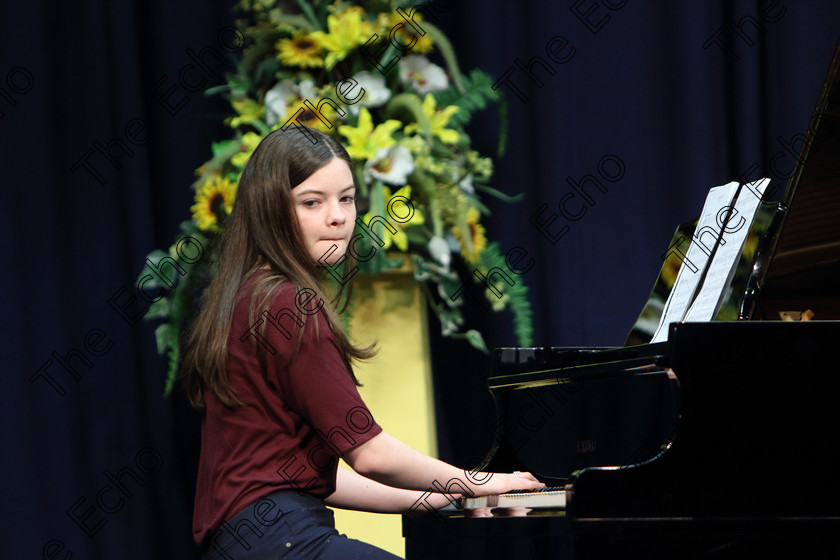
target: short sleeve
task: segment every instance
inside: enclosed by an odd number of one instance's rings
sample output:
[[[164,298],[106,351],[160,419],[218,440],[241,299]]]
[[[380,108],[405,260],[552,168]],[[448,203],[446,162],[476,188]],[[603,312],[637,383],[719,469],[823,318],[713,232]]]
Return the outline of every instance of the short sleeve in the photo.
[[[279,350],[266,361],[267,369],[266,374],[282,393],[285,401],[315,432],[318,437],[340,456],[350,449],[367,441],[382,431],[365,405],[342,358],[338,345],[322,312],[306,315],[295,307],[296,292],[291,285],[281,287],[271,306],[270,317],[263,316],[267,323],[265,330],[265,339]],[[288,361],[302,330],[302,337],[299,349],[293,359]]]

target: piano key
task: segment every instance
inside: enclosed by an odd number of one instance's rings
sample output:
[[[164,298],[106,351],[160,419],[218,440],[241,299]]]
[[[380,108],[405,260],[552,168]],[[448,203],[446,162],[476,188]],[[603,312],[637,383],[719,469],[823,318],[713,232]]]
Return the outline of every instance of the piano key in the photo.
[[[548,487],[537,490],[516,490],[502,494],[467,498],[463,498],[461,502],[461,508],[468,510],[487,508],[512,508],[516,507],[533,508],[537,507],[548,508],[564,508],[566,503],[566,496],[564,487]]]

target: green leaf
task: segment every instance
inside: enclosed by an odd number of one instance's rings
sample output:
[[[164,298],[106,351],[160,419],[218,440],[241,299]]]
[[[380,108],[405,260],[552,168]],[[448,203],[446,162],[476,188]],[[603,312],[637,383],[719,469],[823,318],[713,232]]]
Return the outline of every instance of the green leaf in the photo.
[[[179,229],[187,236],[191,236],[197,239],[201,244],[202,242],[202,247],[206,247],[206,241],[194,220],[193,219],[182,221],[179,225]],[[180,236],[176,242],[180,241],[184,236]]]
[[[162,298],[152,303],[144,316],[145,321],[157,318],[168,318],[171,313],[171,307],[169,299],[166,297],[160,297]]]
[[[435,98],[439,105],[443,106],[452,105],[459,107],[459,111],[451,117],[450,124],[463,126],[470,122],[475,113],[486,108],[490,102],[497,102],[500,98],[499,93],[492,89],[493,79],[485,73],[476,69],[471,72],[469,77],[463,77],[463,91],[453,86],[446,90],[435,94]]]
[[[321,23],[316,15],[312,9],[310,3],[303,0],[297,0],[298,5],[300,6],[304,14],[314,29],[318,30],[322,29]]]
[[[405,228],[404,231],[409,242],[415,244],[419,245],[423,245],[428,244],[429,238],[424,232],[423,228],[419,227],[411,226]]]
[[[468,341],[472,346],[485,353],[488,353],[489,351],[480,332],[474,329],[469,329],[465,334]]]
[[[505,155],[508,133],[508,126],[509,122],[508,115],[508,108],[507,99],[503,96],[499,96],[499,106],[498,110],[500,127],[499,134],[499,138],[497,148],[497,157],[501,158]]]
[[[533,332],[532,319],[533,315],[528,295],[528,289],[520,276],[516,276],[513,287],[504,282],[499,282],[497,286],[509,300],[506,307],[510,309],[514,317],[514,328],[518,341],[518,346],[533,346]],[[498,243],[492,242],[487,245],[480,258],[481,266],[488,270],[497,267],[503,270],[507,267],[504,256],[500,253]]]
[[[247,95],[253,88],[251,81],[246,77],[236,75],[229,78],[230,97],[237,98]]]
[[[225,92],[229,92],[231,90],[231,86],[227,84],[216,86],[209,88],[202,93],[206,96],[210,96]]]
[[[277,71],[280,67],[279,60],[274,57],[270,57],[265,59],[258,64],[255,70],[255,75],[254,80],[256,84],[260,84],[273,80]]]
[[[518,202],[524,199],[524,194],[520,193],[514,196],[511,196],[504,193],[486,185],[482,185],[481,183],[475,182],[473,184],[476,189],[487,193],[505,202],[511,203]]]
[[[170,348],[177,346],[177,336],[172,325],[168,323],[165,323],[158,326],[155,330],[155,332],[158,354],[162,355],[167,352]]]
[[[143,290],[151,290],[157,288],[161,288],[168,289],[168,286],[163,286],[156,275],[150,273],[150,268],[144,261],[144,266],[141,270],[137,278],[136,285],[142,285]],[[146,258],[153,263],[153,265],[157,267],[163,258],[169,257],[169,254],[159,249],[156,249],[149,253]]]
[[[438,307],[436,310],[436,314],[441,323],[441,333],[445,336],[453,336],[457,335],[461,324],[463,324],[463,315],[459,310],[442,307]]]
[[[148,254],[146,257],[156,265],[158,264],[160,260],[169,256],[167,252],[159,249],[155,249]]]
[[[294,27],[302,28],[307,31],[312,31],[321,27],[317,27],[313,28],[312,21],[303,16],[295,14],[280,14],[276,14],[272,17],[279,23],[284,23]]]
[[[228,153],[235,144],[237,151],[239,147],[239,143],[235,140],[231,139],[219,142],[211,142],[211,148],[213,157],[219,156],[223,153]]]
[[[213,157],[207,162],[203,174],[192,185],[194,189],[206,182],[213,172],[222,170],[225,164],[229,161],[231,157],[240,151],[241,139],[237,139],[224,142],[216,143],[214,148],[218,147],[218,152],[214,151]]]
[[[385,108],[385,115],[388,117],[397,117],[401,115],[406,115],[419,124],[420,128],[428,138],[429,130],[429,122],[422,108],[422,102],[419,97],[411,93],[401,93],[392,97]],[[404,122],[409,119],[404,118]]]
[[[463,82],[463,77],[460,71],[454,51],[453,47],[443,32],[426,20],[423,20],[423,28],[425,29],[443,57],[446,63],[455,88],[459,92],[465,92],[465,85]]]
[[[174,386],[177,375],[179,364],[179,359],[180,355],[178,346],[177,345],[171,349],[168,354],[168,366],[164,389],[164,395],[168,397],[171,393]]]

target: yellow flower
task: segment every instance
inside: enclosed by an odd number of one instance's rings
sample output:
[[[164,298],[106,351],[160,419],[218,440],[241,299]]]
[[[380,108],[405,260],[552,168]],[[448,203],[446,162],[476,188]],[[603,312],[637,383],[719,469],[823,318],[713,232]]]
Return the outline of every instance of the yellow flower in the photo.
[[[381,12],[377,14],[375,33],[380,36],[380,40],[384,34],[387,41],[387,34],[392,27],[397,23],[397,19],[402,22],[402,17],[392,12]]]
[[[394,41],[398,44],[402,45],[412,54],[428,54],[433,48],[433,41],[428,33],[420,36],[414,26],[406,22],[406,20],[395,12],[380,13],[377,22],[382,30],[376,32],[386,40],[390,40],[390,31],[397,25],[402,24],[395,33]],[[423,29],[422,23],[423,19],[421,13],[417,12],[413,15],[413,20],[420,29]]]
[[[502,293],[501,299],[494,290],[499,289],[495,287],[492,291],[489,287],[485,291],[485,297],[490,303],[492,309],[496,312],[504,310],[510,300],[510,296],[508,294]],[[502,283],[500,287],[503,290],[506,284]]]
[[[399,121],[390,119],[378,125],[374,128],[371,116],[367,108],[361,107],[357,126],[341,125],[338,131],[348,139],[347,151],[351,158],[362,160],[372,159],[380,149],[389,147],[396,142],[392,135],[402,126]]]
[[[481,177],[488,178],[493,174],[493,163],[491,159],[486,157],[479,157],[477,152],[471,151],[468,155],[468,163],[473,174]]]
[[[309,34],[309,38],[314,41],[322,48],[328,51],[324,65],[327,70],[331,70],[336,63],[346,58],[351,51],[357,47],[366,43],[374,33],[374,28],[366,19],[364,10],[358,6],[351,6],[339,12],[328,16],[327,21],[329,32],[316,31]]]
[[[383,227],[381,232],[376,232],[377,235],[384,235],[383,240],[384,243],[383,248],[387,250],[393,244],[402,251],[407,251],[408,247],[408,240],[407,236],[403,230],[404,227],[426,223],[423,215],[413,204],[410,208],[413,213],[408,217],[409,207],[404,201],[399,200],[395,200],[394,205],[391,209],[391,213],[401,220],[410,218],[403,222],[395,220],[389,215],[387,222],[396,230],[396,234]],[[410,200],[411,189],[411,185],[405,185],[392,195],[390,189],[384,186],[382,187],[385,200],[385,209],[387,210],[392,199],[399,197]],[[369,224],[374,214],[368,212],[363,219],[366,224]]]
[[[284,117],[275,124],[274,129],[282,127],[292,119],[294,124],[301,124],[305,126],[327,132],[335,129],[335,125],[337,118],[335,110],[328,103],[323,103],[320,108],[321,118],[312,110],[304,105],[305,99],[299,99],[289,106]],[[301,108],[303,111],[296,119],[295,116]],[[315,106],[312,100],[309,100],[311,106]],[[331,128],[327,126],[327,122],[331,124]]]
[[[253,132],[248,132],[242,136],[242,144],[240,147],[240,151],[231,157],[231,163],[240,169],[244,167],[253,152],[260,143],[262,139],[259,135]]]
[[[411,49],[411,53],[428,54],[433,48],[433,42],[428,33],[424,36],[419,35],[411,26],[407,26],[396,33],[396,40],[403,44],[408,45],[412,43],[412,39],[416,39],[416,42]]]
[[[243,96],[242,98],[231,100],[231,104],[239,115],[230,119],[228,124],[234,129],[241,125],[250,123],[264,116],[264,107],[259,103],[249,98]]]
[[[317,41],[307,33],[297,33],[291,38],[286,38],[279,41],[276,46],[278,51],[277,58],[286,65],[293,66],[317,68],[324,66],[323,50]]]
[[[236,191],[236,185],[227,178],[214,174],[210,179],[199,187],[195,196],[195,203],[191,208],[195,222],[200,229],[214,231],[218,229],[218,220],[223,216],[229,215],[232,209]]]
[[[487,242],[485,235],[485,228],[478,222],[480,215],[478,209],[474,207],[470,207],[465,216],[468,239],[460,227],[453,227],[452,230],[463,250],[463,256],[469,262],[474,264],[479,261],[481,252],[486,248]]]
[[[436,110],[436,103],[433,95],[430,93],[425,96],[422,106],[423,112],[429,120],[429,131],[432,135],[436,136],[443,142],[447,144],[453,144],[459,141],[460,135],[456,130],[445,128],[451,118],[458,110],[457,106],[451,105],[440,111]],[[405,127],[406,133],[410,134],[420,130],[419,124],[415,123],[411,123]]]

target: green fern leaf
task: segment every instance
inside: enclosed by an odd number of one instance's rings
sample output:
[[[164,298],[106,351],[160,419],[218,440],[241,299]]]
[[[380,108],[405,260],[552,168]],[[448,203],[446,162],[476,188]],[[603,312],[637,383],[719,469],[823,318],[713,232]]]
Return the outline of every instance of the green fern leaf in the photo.
[[[467,76],[461,77],[465,92],[461,93],[454,86],[434,96],[439,106],[456,105],[460,110],[451,117],[450,124],[465,125],[472,119],[474,113],[487,108],[489,103],[498,101],[500,97],[498,92],[492,89],[493,79],[481,70],[475,69]]]
[[[519,346],[529,347],[533,345],[533,315],[531,305],[528,296],[528,289],[520,277],[512,278],[515,283],[511,286],[504,282],[499,282],[497,288],[501,290],[507,299],[506,307],[512,312],[513,316],[514,329]],[[487,245],[481,256],[480,263],[485,273],[495,267],[503,270],[508,269],[504,258],[499,249],[498,243],[492,242]]]

